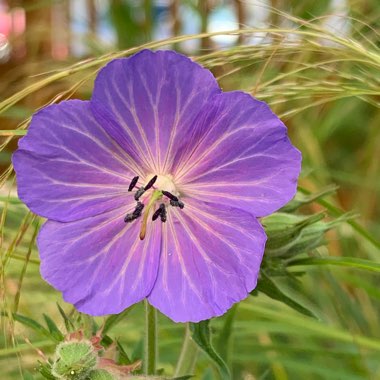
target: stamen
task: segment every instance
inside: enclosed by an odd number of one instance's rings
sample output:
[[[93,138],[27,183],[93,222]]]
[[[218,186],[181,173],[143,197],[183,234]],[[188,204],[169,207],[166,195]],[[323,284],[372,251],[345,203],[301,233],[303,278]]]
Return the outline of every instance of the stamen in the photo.
[[[136,186],[137,188],[133,198],[136,200],[137,204],[134,211],[126,215],[124,219],[125,223],[131,222],[143,215],[139,237],[142,241],[145,238],[147,230],[148,219],[150,214],[153,222],[159,218],[163,222],[167,222],[167,200],[161,198],[164,196],[169,199],[171,206],[183,209],[185,204],[179,199],[179,197],[168,191],[155,188],[154,185],[159,177],[158,175],[154,175],[145,186],[138,187],[137,184],[140,177],[136,176],[132,179],[127,191],[132,191]],[[175,189],[174,185],[171,181],[171,177],[165,178],[162,182],[160,176],[161,186],[170,190]],[[152,188],[154,188],[153,192],[149,196],[149,201],[145,204],[139,200],[144,193]],[[151,215],[150,210],[155,208],[156,201],[161,201],[159,207]]]
[[[145,190],[147,190],[151,188],[154,184],[156,181],[158,177],[156,174],[148,183],[145,187]]]
[[[133,212],[126,215],[124,219],[124,222],[127,223],[132,221],[136,219],[141,216],[142,211],[144,207],[144,204],[140,202],[138,202],[136,206],[134,211]]]
[[[142,187],[138,189],[134,196],[134,198],[137,202],[142,195],[143,195],[146,190],[143,186]]]
[[[166,205],[162,203],[160,206],[160,208],[162,211],[160,215],[161,222],[166,222],[167,218],[167,212],[165,206]]]
[[[144,207],[144,204],[141,202],[137,202],[137,205],[133,213],[135,215],[138,217],[141,216],[142,211]]]
[[[170,200],[175,201],[177,202],[178,200],[178,198],[174,195],[167,191],[163,190],[162,189],[162,194],[169,198]]]
[[[167,218],[167,214],[165,206],[165,204],[161,203],[159,207],[154,213],[152,217],[152,221],[155,221],[160,215],[160,218],[162,222],[166,222]]]
[[[154,221],[161,215],[162,211],[161,207],[157,209],[154,213],[152,217],[152,221]]]
[[[132,191],[135,186],[136,185],[139,178],[139,176],[135,176],[132,180],[129,186],[128,190],[129,192]]]
[[[124,222],[127,223],[132,221],[136,219],[136,217],[132,214],[134,213],[130,213],[126,215],[124,219]]]
[[[170,200],[170,205],[174,207],[180,207],[178,208],[183,209],[184,207],[184,203],[180,200],[176,201],[172,200]]]

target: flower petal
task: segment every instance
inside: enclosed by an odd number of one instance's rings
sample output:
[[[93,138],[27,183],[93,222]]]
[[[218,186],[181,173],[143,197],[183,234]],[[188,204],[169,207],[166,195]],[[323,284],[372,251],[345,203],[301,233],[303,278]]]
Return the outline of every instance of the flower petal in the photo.
[[[214,97],[207,110],[202,112],[194,128],[194,137],[198,131],[203,131],[203,136],[199,142],[197,136],[191,141],[186,142],[188,149],[179,150],[183,156],[174,158],[178,164],[173,173],[184,195],[205,201],[214,202],[244,209],[259,217],[267,215],[277,210],[289,201],[295,195],[301,162],[301,154],[289,141],[286,128],[276,115],[272,113],[268,105],[242,92],[237,91],[220,94]]]
[[[186,57],[173,51],[160,51],[154,52],[145,50],[129,58],[115,59],[100,71],[95,83],[92,101],[95,110],[106,119],[113,115],[114,123],[108,123],[105,127],[112,136],[129,152],[131,141],[136,149],[145,160],[144,164],[148,166],[151,172],[158,173],[169,173],[177,147],[182,143],[184,136],[191,133],[194,121],[201,108],[206,106],[210,97],[221,91],[211,73]]]
[[[64,222],[76,220],[103,212],[124,205],[127,194],[128,186],[132,178],[139,173],[139,169],[134,162],[112,138],[108,135],[97,121],[91,112],[89,102],[77,101],[66,101],[59,104],[49,106],[36,113],[32,120],[28,134],[20,140],[18,149],[13,156],[13,162],[17,176],[19,197],[24,201],[33,212],[45,217]]]
[[[151,304],[175,321],[180,322],[190,321],[195,322],[223,314],[232,304],[245,298],[256,285],[258,274],[266,240],[266,236],[262,227],[254,217],[244,211],[222,206],[218,207],[205,203],[198,203],[192,200],[188,200],[183,210],[171,208],[166,224],[162,227],[162,250],[158,276],[153,289],[148,299]]]
[[[39,233],[38,244],[41,260],[41,273],[45,280],[57,289],[63,292],[63,296],[66,301],[74,304],[79,311],[92,315],[102,315],[120,312],[129,306],[145,298],[150,292],[157,276],[160,253],[161,235],[161,223],[152,224],[147,238],[142,242],[139,238],[140,223],[138,221],[128,224],[124,224],[123,217],[135,207],[131,204],[127,207],[70,223],[62,223],[51,221],[46,222]]]

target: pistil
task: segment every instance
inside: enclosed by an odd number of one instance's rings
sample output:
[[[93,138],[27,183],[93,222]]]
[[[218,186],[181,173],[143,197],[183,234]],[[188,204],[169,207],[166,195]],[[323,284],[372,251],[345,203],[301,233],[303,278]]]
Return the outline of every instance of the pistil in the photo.
[[[162,192],[158,190],[154,190],[154,191],[146,207],[143,216],[143,218],[140,233],[140,240],[142,240],[145,238],[147,226],[148,216],[149,218],[149,213],[156,201],[162,198]]]

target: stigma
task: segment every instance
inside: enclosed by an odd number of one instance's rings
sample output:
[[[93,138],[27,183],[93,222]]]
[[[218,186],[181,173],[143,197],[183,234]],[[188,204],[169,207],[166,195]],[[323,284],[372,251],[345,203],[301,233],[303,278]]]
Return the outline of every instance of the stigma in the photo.
[[[124,219],[124,223],[130,223],[142,216],[141,228],[139,236],[142,241],[145,238],[147,230],[147,226],[150,214],[152,222],[160,219],[164,224],[167,220],[167,210],[169,206],[184,209],[184,204],[180,199],[180,195],[175,185],[171,176],[155,175],[148,175],[149,181],[143,186],[136,186],[139,180],[139,176],[135,176],[132,180],[128,188],[129,192],[137,188],[134,194],[134,198],[137,203],[133,212],[127,214]]]

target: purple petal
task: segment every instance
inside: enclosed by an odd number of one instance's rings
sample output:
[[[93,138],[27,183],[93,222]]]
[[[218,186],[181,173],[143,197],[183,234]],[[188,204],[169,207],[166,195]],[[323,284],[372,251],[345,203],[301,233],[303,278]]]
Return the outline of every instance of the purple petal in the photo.
[[[145,50],[129,58],[114,60],[101,70],[96,80],[92,100],[94,110],[102,117],[109,120],[111,116],[114,120],[104,125],[107,130],[123,147],[127,151],[140,155],[143,159],[143,165],[153,173],[169,173],[178,146],[182,144],[184,137],[191,133],[194,121],[201,108],[207,106],[210,97],[221,91],[211,73],[186,57],[172,51],[162,51],[154,52]]]
[[[183,210],[171,208],[167,222],[162,229],[162,249],[158,277],[151,293],[148,298],[149,302],[173,320],[179,322],[195,322],[223,314],[232,304],[245,298],[256,285],[260,265],[265,246],[266,236],[261,226],[254,217],[243,211],[222,206],[218,207],[205,203],[188,200]]]
[[[173,174],[184,195],[197,199],[244,209],[259,217],[272,213],[288,202],[295,195],[301,163],[301,154],[289,141],[286,128],[283,124],[267,105],[242,92],[230,92],[215,96],[206,111],[202,112],[194,128],[193,139],[186,140],[186,146],[179,150],[180,155],[174,159],[177,164]],[[202,131],[203,136],[199,139],[197,131]]]
[[[161,222],[149,226],[149,237],[142,241],[139,238],[140,222],[125,224],[123,220],[125,214],[135,208],[132,204],[119,210],[105,213],[92,217],[73,222],[65,223],[49,221],[42,227],[38,239],[38,244],[41,260],[41,273],[45,280],[61,292],[66,301],[72,303],[82,312],[93,315],[102,315],[120,312],[129,306],[145,298],[150,292],[157,276],[160,251],[161,235]]]
[[[27,136],[20,140],[18,149],[13,156],[13,162],[17,176],[19,197],[25,202],[32,211],[42,216],[63,222],[71,221],[90,216],[124,205],[130,181],[140,170],[128,155],[103,129],[91,112],[89,102],[77,101],[66,101],[56,105],[48,106],[34,115]]]

